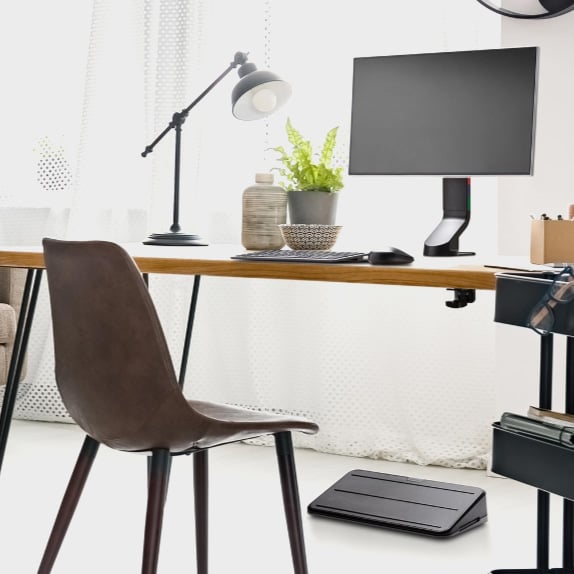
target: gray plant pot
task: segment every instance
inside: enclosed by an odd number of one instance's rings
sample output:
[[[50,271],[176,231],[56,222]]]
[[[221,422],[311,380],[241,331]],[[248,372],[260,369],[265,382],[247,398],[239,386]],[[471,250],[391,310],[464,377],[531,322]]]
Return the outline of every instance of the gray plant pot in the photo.
[[[310,191],[290,191],[287,193],[288,203],[289,219],[291,224],[319,224],[334,225],[336,219],[338,192]]]

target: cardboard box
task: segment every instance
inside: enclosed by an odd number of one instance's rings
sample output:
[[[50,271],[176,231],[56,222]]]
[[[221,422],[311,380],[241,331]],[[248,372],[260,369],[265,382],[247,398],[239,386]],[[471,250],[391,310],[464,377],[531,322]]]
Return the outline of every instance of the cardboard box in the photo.
[[[530,257],[531,263],[537,264],[562,263],[574,263],[574,220],[535,220],[531,222],[531,234]]]

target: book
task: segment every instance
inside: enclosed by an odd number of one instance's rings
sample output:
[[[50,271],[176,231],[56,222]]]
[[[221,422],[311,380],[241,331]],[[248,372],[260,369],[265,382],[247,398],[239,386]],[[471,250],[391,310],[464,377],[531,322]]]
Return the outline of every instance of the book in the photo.
[[[500,424],[501,428],[517,432],[565,446],[570,448],[574,448],[574,427],[556,424],[526,416],[506,412],[501,415]]]
[[[574,426],[574,414],[563,413],[531,406],[528,409],[527,416],[540,420],[565,426]]]

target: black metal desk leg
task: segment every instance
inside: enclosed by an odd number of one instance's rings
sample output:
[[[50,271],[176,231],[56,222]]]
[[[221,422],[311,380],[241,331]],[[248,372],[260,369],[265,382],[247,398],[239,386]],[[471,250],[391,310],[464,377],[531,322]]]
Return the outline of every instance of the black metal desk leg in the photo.
[[[183,347],[179,378],[178,380],[181,387],[183,387],[186,372],[192,333],[200,285],[200,275],[195,275],[191,298]],[[164,503],[167,496],[167,491],[172,462],[172,457],[168,457],[166,471],[167,475],[166,486],[164,496]],[[148,456],[148,483],[151,470],[151,456]],[[146,285],[149,285],[149,279],[147,273],[143,275]]]
[[[564,499],[563,504],[563,567],[566,569],[574,569],[574,502],[568,499]],[[574,338],[567,337],[566,371],[565,394],[565,413],[574,413]]]
[[[182,389],[184,385],[190,346],[193,327],[197,304],[201,275],[196,275],[194,279],[194,283],[190,303],[188,319],[184,341],[179,377],[179,383]]]
[[[549,566],[549,530],[550,508],[550,494],[544,491],[538,489],[537,512],[537,568],[543,571],[547,570]],[[540,337],[541,342],[540,349],[540,381],[539,408],[551,409],[552,395],[553,337],[552,333]]]
[[[20,377],[29,337],[39,290],[43,269],[29,269],[27,274],[18,321],[14,345],[11,358],[0,418],[0,472],[4,456],[19,384]]]

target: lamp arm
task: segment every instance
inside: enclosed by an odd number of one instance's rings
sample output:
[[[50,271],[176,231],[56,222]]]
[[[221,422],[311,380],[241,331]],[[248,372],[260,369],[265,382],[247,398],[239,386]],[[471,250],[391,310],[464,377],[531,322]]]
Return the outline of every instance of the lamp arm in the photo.
[[[223,79],[230,71],[243,64],[247,61],[247,53],[237,52],[234,57],[234,59],[222,73],[185,108],[179,112],[174,113],[171,121],[165,129],[156,137],[152,143],[145,147],[145,150],[141,153],[142,157],[146,157],[171,129],[180,128],[185,121],[190,110],[196,105]]]

